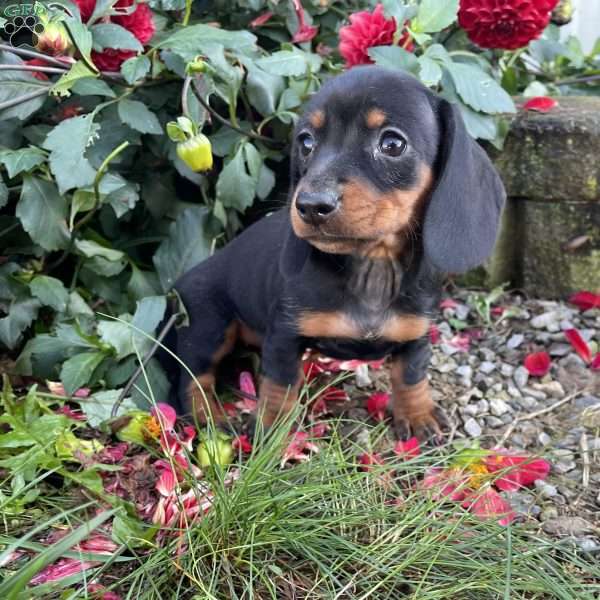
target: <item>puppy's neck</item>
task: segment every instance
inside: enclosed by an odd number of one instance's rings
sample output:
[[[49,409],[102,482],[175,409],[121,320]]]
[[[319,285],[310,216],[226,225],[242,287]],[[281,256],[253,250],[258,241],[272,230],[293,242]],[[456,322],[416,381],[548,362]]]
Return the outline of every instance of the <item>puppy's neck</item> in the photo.
[[[347,283],[347,290],[368,312],[381,313],[388,309],[400,292],[404,270],[400,261],[386,258],[373,258],[366,256],[352,257],[349,266],[351,270]]]

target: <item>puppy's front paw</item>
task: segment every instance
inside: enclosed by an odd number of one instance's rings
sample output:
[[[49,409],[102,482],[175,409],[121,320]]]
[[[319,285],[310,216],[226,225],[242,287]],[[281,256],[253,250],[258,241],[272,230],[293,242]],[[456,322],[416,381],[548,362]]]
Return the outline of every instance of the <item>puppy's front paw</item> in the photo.
[[[433,443],[440,444],[443,439],[443,431],[448,429],[448,420],[443,410],[438,406],[432,403],[430,407],[425,407],[425,410],[405,410],[411,407],[400,407],[394,410],[393,420],[394,430],[397,437],[402,440],[406,440],[413,436],[417,437],[422,442],[431,440]]]

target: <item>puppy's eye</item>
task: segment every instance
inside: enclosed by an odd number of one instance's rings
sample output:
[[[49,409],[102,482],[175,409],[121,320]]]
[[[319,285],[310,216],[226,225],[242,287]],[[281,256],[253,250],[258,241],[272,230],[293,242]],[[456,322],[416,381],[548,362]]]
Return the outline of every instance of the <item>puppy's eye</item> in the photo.
[[[301,154],[306,158],[313,150],[315,145],[315,141],[311,134],[307,133],[302,133],[298,138],[298,143],[300,150]]]
[[[405,151],[407,144],[405,139],[398,133],[394,131],[387,131],[382,134],[379,143],[379,150],[385,155],[391,157],[398,157]]]

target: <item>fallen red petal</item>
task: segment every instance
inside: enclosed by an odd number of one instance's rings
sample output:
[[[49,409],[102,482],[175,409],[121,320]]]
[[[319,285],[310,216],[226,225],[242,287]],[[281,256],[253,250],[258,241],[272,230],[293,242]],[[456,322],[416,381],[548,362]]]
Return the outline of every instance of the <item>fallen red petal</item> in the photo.
[[[386,392],[375,392],[366,400],[366,408],[370,416],[377,421],[383,421],[386,416],[386,410],[391,396]]]
[[[82,561],[78,559],[70,558],[64,558],[44,568],[28,582],[32,585],[39,585],[45,583],[57,581],[93,567],[99,564],[98,562],[92,562]]]
[[[439,329],[436,325],[432,323],[430,326],[429,331],[429,337],[430,341],[432,344],[436,344],[440,342],[441,336]]]
[[[175,409],[171,406],[165,403],[159,403],[154,407],[152,408],[150,412],[153,417],[159,420],[163,429],[168,431],[173,429],[176,421],[177,416]]]
[[[318,452],[319,450],[317,445],[310,441],[308,432],[297,431],[292,434],[291,440],[283,454],[281,465],[285,465],[288,461],[293,460],[302,462],[310,459],[309,454],[311,452]]]
[[[515,514],[509,502],[500,495],[497,491],[488,486],[485,490],[474,492],[468,495],[462,503],[462,506],[467,509],[475,515],[486,519],[495,517],[500,525],[509,525],[515,518]]]
[[[440,302],[439,307],[441,310],[448,309],[454,309],[458,307],[459,305],[460,304],[456,301],[450,298],[446,298]]]
[[[551,360],[549,354],[544,351],[541,352],[533,353],[526,356],[524,361],[524,365],[528,372],[533,376],[541,377],[545,375],[549,372],[551,365]]]
[[[524,487],[530,486],[537,480],[544,480],[550,472],[551,466],[549,462],[541,458],[518,454],[502,450],[497,450],[482,459],[489,473],[497,473],[498,476],[494,483],[497,488],[503,491],[516,491]]]
[[[600,352],[598,352],[595,356],[590,365],[591,369],[595,371],[600,370]]]
[[[414,436],[409,439],[405,441],[398,441],[394,447],[394,451],[397,455],[402,456],[406,459],[415,458],[421,454],[419,440]]]
[[[532,98],[523,104],[523,109],[528,110],[540,112],[548,112],[555,108],[559,104],[555,99],[545,96],[539,96]]]
[[[242,392],[251,396],[256,397],[257,395],[256,389],[253,378],[251,373],[247,371],[242,371],[239,376],[239,388]]]
[[[274,13],[272,11],[268,11],[260,15],[253,20],[249,24],[251,28],[255,28],[265,24],[266,23],[272,18]]]
[[[348,400],[348,395],[346,391],[340,388],[333,386],[328,386],[323,392],[320,396],[324,401],[329,402],[343,402]]]
[[[574,294],[569,298],[569,302],[577,306],[580,310],[585,311],[595,308],[600,307],[600,294],[595,293],[588,291],[581,291]]]
[[[470,349],[471,337],[466,334],[457,334],[449,340],[449,344],[454,347],[462,351],[466,352]]]
[[[592,356],[591,349],[582,337],[578,330],[574,329],[568,329],[564,331],[565,337],[573,347],[579,356],[589,365],[592,361]]]
[[[242,453],[248,454],[252,452],[253,447],[247,435],[244,434],[237,437],[233,440],[232,444],[233,450],[241,450]]]
[[[370,470],[370,465],[383,465],[384,463],[383,459],[379,453],[362,453],[358,458],[358,460],[361,465],[361,470],[366,471]]]
[[[467,495],[468,491],[469,476],[460,469],[456,468],[443,469],[439,467],[435,467],[428,470],[425,475],[419,486],[422,489],[430,490],[432,492],[434,499],[440,500],[446,498],[452,501],[461,502]]]

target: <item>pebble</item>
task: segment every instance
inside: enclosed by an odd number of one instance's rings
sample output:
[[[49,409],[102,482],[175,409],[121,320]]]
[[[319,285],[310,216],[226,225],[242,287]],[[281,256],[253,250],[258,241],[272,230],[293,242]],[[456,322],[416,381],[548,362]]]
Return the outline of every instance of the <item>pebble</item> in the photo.
[[[482,434],[482,429],[478,422],[473,418],[469,418],[464,424],[464,429],[469,436],[474,437],[478,437]]]
[[[522,390],[523,393],[528,395],[534,398],[539,401],[539,400],[543,400],[547,399],[547,395],[545,392],[536,390],[531,388],[532,387],[524,387]]]
[[[561,398],[565,396],[565,391],[562,385],[557,381],[552,381],[544,383],[533,383],[531,387],[537,391],[556,398]]]
[[[485,399],[481,399],[477,404],[479,414],[488,414],[489,410],[489,402]]]
[[[537,316],[530,320],[530,325],[537,329],[545,329],[551,332],[556,332],[560,330],[559,322],[561,317],[560,312],[556,311],[550,311]]]
[[[515,369],[515,371],[513,375],[513,379],[518,388],[524,388],[527,384],[529,377],[529,373],[524,366],[520,366]]]
[[[545,533],[552,535],[562,536],[567,535],[576,537],[583,536],[592,531],[592,524],[581,517],[569,517],[565,516],[547,520],[542,524],[542,528]]]
[[[519,347],[523,342],[524,340],[524,335],[522,334],[513,334],[508,340],[506,344],[507,348],[511,349],[515,349]]]
[[[511,377],[513,374],[515,369],[516,368],[511,365],[504,363],[502,363],[500,370],[501,374],[505,377]]]
[[[522,396],[520,391],[519,390],[513,383],[509,382],[507,386],[507,391],[510,396],[514,398],[521,398]]]
[[[454,309],[455,314],[456,318],[462,321],[466,319],[470,312],[471,308],[466,304],[459,303]]]
[[[501,427],[505,425],[505,424],[503,420],[497,417],[493,416],[489,416],[484,420],[486,420],[486,424],[488,427],[496,429]]]
[[[543,431],[539,433],[538,438],[538,442],[539,442],[541,446],[548,446],[551,442],[551,437],[545,432]]]
[[[445,361],[440,365],[436,368],[438,372],[442,373],[446,373],[454,371],[457,367],[458,366],[456,362],[452,359],[451,358],[446,361]]]
[[[551,356],[555,356],[560,357],[564,356],[568,354],[572,351],[572,347],[568,344],[560,343],[555,343],[550,346],[548,351]]]
[[[586,395],[575,399],[574,404],[577,408],[584,409],[598,406],[600,408],[600,398],[592,395]]]
[[[504,401],[498,398],[490,399],[490,408],[492,415],[497,417],[501,416],[506,413],[511,411],[511,407]]]
[[[580,538],[575,540],[576,542],[583,552],[597,552],[600,548],[600,543],[596,542],[593,538]]]
[[[540,495],[545,498],[552,498],[558,494],[557,488],[553,485],[549,484],[545,482],[540,482],[539,480],[535,482],[536,487],[539,491]]]
[[[555,507],[551,506],[549,506],[544,509],[541,513],[540,518],[542,521],[546,521],[551,520],[558,518],[558,511]]]
[[[445,342],[441,342],[439,346],[442,352],[448,356],[450,356],[459,352],[459,348],[456,347]]]
[[[495,364],[491,362],[487,361],[483,361],[480,365],[479,367],[479,371],[483,372],[485,374],[489,374],[495,370],[496,368]]]
[[[518,404],[525,410],[529,411],[535,409],[538,405],[538,401],[534,398],[530,396],[525,396],[517,399]]]
[[[372,381],[369,375],[369,368],[367,363],[358,366],[355,372],[355,380],[357,388],[364,388],[368,387],[372,385]]]

